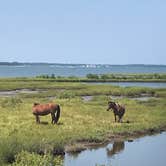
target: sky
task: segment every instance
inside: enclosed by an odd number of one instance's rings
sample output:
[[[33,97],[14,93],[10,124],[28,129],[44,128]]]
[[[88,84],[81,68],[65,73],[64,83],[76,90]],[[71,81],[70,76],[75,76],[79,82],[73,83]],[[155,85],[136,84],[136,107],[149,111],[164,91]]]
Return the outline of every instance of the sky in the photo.
[[[30,0],[26,1],[20,0],[0,0],[0,62],[12,61],[23,62],[39,62],[62,63],[76,63],[99,64],[166,64],[166,0],[46,0]]]

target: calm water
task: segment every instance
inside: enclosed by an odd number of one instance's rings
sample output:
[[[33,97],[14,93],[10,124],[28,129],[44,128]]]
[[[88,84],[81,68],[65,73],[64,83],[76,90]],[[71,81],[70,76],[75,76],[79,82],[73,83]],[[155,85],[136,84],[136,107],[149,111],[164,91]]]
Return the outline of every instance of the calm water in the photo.
[[[166,65],[88,65],[84,64],[82,65],[62,64],[58,64],[52,65],[46,64],[42,65],[36,64],[37,65],[31,64],[33,65],[30,64],[26,65],[17,65],[13,66],[7,65],[0,65],[0,77],[20,77],[35,76],[43,74],[49,74],[47,75],[55,74],[55,76],[81,76],[79,77],[85,76],[90,73],[96,74],[111,73],[166,73]]]
[[[135,86],[140,87],[144,87],[159,88],[166,88],[166,82],[103,82],[105,83],[101,82],[102,83],[98,82],[100,83],[96,82],[98,83],[89,83],[92,84],[108,84],[124,87],[130,87]]]
[[[64,166],[93,166],[100,165],[109,166],[165,166],[166,164],[166,132],[164,132],[164,133],[152,136],[148,136],[138,139],[137,139],[132,142],[119,142],[121,141],[112,143],[114,144],[103,145],[103,147],[96,147],[95,149],[87,150],[75,155],[67,154],[65,155]]]

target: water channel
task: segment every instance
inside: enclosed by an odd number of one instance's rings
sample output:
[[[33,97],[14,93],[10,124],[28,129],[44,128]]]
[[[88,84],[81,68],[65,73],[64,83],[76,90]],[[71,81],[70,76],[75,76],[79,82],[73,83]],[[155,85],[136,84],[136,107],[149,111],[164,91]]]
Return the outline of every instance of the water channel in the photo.
[[[166,88],[166,82],[94,82],[92,83],[88,83],[91,84],[102,84],[102,85],[106,84],[118,86],[123,87],[134,87],[132,86],[137,87],[143,87],[158,88]]]
[[[64,166],[165,166],[166,164],[166,132],[163,132],[163,133],[155,135],[142,137],[142,138],[135,139],[134,141],[116,141],[112,143],[105,145],[97,147],[83,151],[82,152],[77,154],[73,154],[67,153],[65,156],[64,162]]]

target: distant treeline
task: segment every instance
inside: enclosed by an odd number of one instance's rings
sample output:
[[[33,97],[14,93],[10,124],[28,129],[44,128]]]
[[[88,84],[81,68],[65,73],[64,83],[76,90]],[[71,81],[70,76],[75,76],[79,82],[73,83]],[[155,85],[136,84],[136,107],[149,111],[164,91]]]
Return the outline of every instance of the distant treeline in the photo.
[[[151,74],[90,74],[92,73],[88,74],[87,73],[86,77],[81,77],[71,76],[67,77],[59,76],[55,76],[55,74],[47,75],[48,74],[44,75],[37,76],[37,78],[50,79],[54,79],[58,81],[59,80],[64,81],[80,81],[84,82],[95,81],[127,81],[157,81],[166,82],[166,74],[161,74],[157,73]]]

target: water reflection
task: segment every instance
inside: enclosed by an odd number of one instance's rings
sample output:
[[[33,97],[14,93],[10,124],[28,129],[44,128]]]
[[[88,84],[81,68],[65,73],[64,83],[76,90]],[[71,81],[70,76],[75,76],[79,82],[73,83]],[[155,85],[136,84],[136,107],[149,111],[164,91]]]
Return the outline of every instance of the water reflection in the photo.
[[[90,84],[103,84],[101,85],[105,84],[108,85],[110,84],[111,85],[123,87],[134,87],[132,86],[137,87],[144,87],[159,88],[166,88],[166,83],[164,82],[95,82],[91,83],[87,83]]]
[[[112,157],[114,155],[119,153],[124,150],[125,146],[125,143],[122,141],[116,141],[118,142],[114,142],[111,149],[110,148],[106,148],[107,154],[108,157]]]
[[[120,165],[127,166],[131,165],[138,166],[145,166],[149,165],[154,166],[159,165],[164,166],[166,162],[166,156],[165,158],[166,150],[166,131],[161,134],[149,136],[148,136],[131,141],[126,142],[120,141],[115,141],[114,143],[106,144],[102,144],[99,146],[93,148],[93,147],[84,151],[73,156],[73,155],[67,153],[65,156],[64,162],[64,166],[94,166],[98,165],[109,166],[122,166]]]

